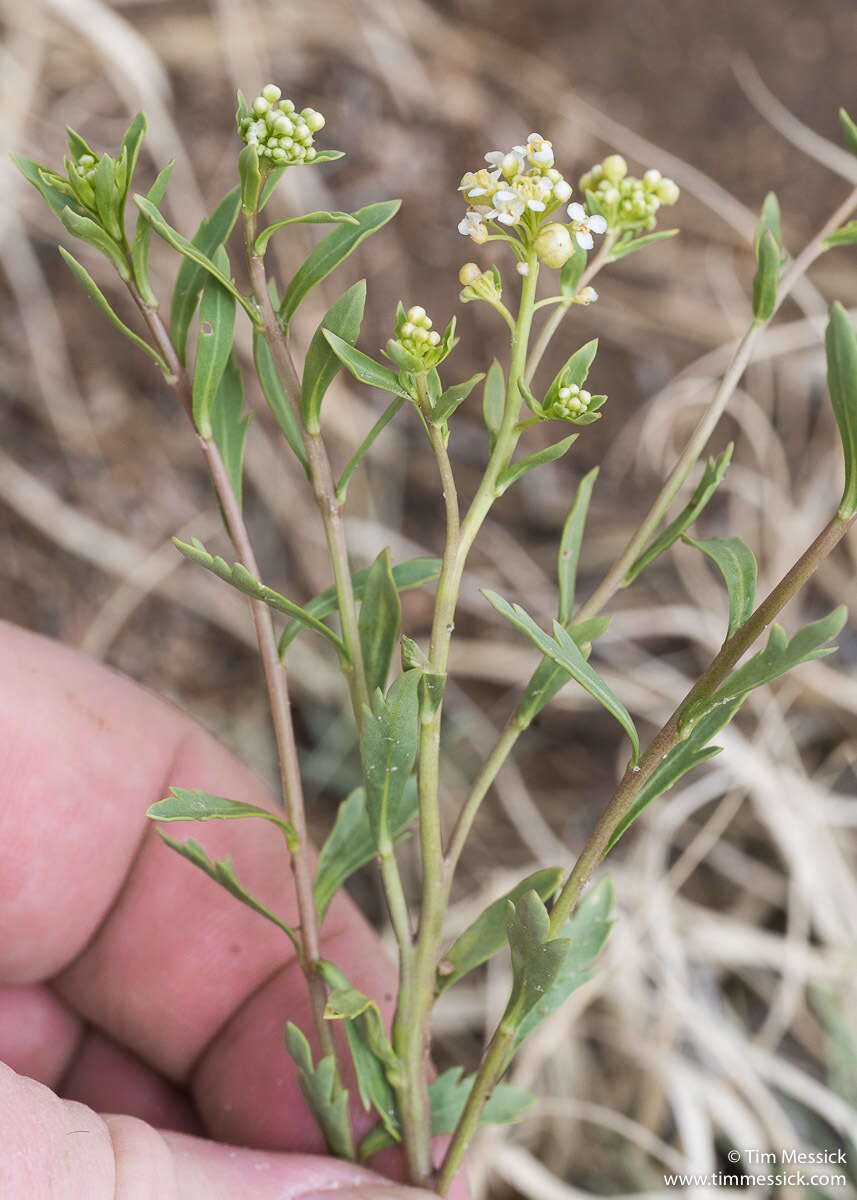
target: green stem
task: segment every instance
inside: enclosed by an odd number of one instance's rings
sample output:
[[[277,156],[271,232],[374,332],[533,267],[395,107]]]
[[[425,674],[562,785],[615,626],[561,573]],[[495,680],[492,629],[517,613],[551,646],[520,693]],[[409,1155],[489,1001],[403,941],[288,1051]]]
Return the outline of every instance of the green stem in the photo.
[[[535,343],[526,367],[524,378],[526,383],[530,383],[538,367],[547,348],[569,309],[573,306],[574,298],[569,298],[563,303],[559,303],[555,310],[545,322]],[[597,253],[587,265],[578,283],[578,292],[588,285],[608,261],[613,242],[613,236],[608,232],[605,236]],[[542,304],[551,303],[542,300]]]
[[[320,433],[314,434],[305,429],[301,413],[301,385],[288,343],[272,305],[263,259],[255,250],[257,213],[245,214],[245,238],[248,264],[255,297],[261,314],[263,335],[270,349],[285,392],[300,425],[313,491],[322,520],[332,568],[343,637],[348,656],[343,665],[348,684],[357,728],[362,726],[364,706],[368,706],[369,698],[362,658],[357,612],[351,577],[341,504],[338,498],[325,446]]]

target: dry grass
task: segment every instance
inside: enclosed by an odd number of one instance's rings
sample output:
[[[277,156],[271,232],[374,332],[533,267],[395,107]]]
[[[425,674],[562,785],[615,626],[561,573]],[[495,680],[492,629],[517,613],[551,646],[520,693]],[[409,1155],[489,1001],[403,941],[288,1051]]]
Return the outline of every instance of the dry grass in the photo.
[[[835,104],[848,102],[855,37],[850,3],[669,6],[659,2],[513,6],[466,0],[434,6],[415,0],[320,0],[311,8],[243,0],[216,3],[52,0],[37,8],[4,0],[0,116],[2,146],[56,162],[67,121],[100,146],[115,146],[131,113],[143,106],[151,117],[145,175],[176,154],[170,214],[185,232],[232,183],[231,92],[275,78],[328,114],[328,135],[350,153],[340,170],[292,173],[279,204],[345,208],[395,194],[406,199],[401,216],[347,270],[370,281],[366,347],[379,344],[398,296],[444,315],[456,304],[455,270],[472,252],[455,235],[457,176],[487,149],[540,127],[581,170],[608,148],[671,172],[684,188],[681,239],[630,260],[599,285],[603,299],[568,337],[602,336],[598,381],[612,395],[605,420],[582,439],[569,462],[531,476],[495,514],[466,579],[454,662],[447,795],[451,810],[534,660],[526,647],[510,644],[477,589],[494,584],[544,618],[554,606],[552,550],[577,478],[603,456],[582,568],[583,587],[598,580],[671,464],[746,320],[754,210],[769,185],[782,193],[787,243],[797,249],[857,174],[854,161],[833,145]],[[739,726],[723,735],[724,754],[665,799],[629,834],[611,867],[619,916],[597,977],[525,1047],[513,1074],[545,1099],[521,1128],[486,1134],[471,1162],[476,1196],[567,1200],[592,1194],[665,1195],[664,1170],[713,1171],[727,1145],[759,1150],[853,1143],[855,1030],[857,641],[846,631],[836,658],[810,665],[748,705]],[[242,601],[173,557],[168,537],[189,531],[217,542],[217,517],[192,444],[158,379],[80,301],[53,250],[58,228],[3,158],[0,263],[9,298],[0,327],[3,392],[0,464],[0,609],[7,617],[80,646],[171,695],[230,741],[259,772],[272,776],[272,748]],[[850,252],[823,261],[762,345],[712,449],[736,439],[735,461],[703,532],[740,532],[758,554],[764,592],[821,526],[836,499],[839,468],[818,332],[827,299],[857,304]],[[464,863],[451,934],[526,870],[573,857],[616,777],[622,746],[584,694],[569,688],[530,733],[489,800]],[[726,606],[703,561],[681,548],[616,599],[613,625],[597,646],[598,665],[646,730],[667,714],[721,637]],[[271,583],[302,599],[329,582],[316,514],[263,412],[252,428],[247,462],[249,520]],[[389,543],[395,556],[437,550],[440,528],[434,477],[413,425],[402,419],[353,488],[352,549],[363,562]],[[292,660],[306,766],[319,831],[355,770],[339,682],[323,652],[302,638]],[[506,997],[506,967],[500,962],[451,993],[438,1012],[439,1054],[471,1058]],[[853,545],[844,549],[785,617],[790,628],[844,600],[857,612]],[[326,407],[334,453],[341,459],[378,402],[338,382]],[[458,365],[463,378],[501,344],[492,322],[468,308]],[[465,492],[486,451],[476,412],[463,413],[453,443]],[[298,340],[314,329],[328,290],[301,313]],[[407,597],[410,633],[425,629],[426,600]],[[312,235],[296,234],[280,267],[294,268]],[[165,293],[174,264],[158,251],[155,276]],[[368,877],[359,894],[380,919],[379,894]],[[836,997],[824,1028],[818,994]]]

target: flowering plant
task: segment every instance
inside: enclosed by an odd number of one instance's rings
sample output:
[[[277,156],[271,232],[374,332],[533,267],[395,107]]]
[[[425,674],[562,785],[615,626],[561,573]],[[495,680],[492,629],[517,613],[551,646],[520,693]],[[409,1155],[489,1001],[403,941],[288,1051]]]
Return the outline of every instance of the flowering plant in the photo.
[[[765,648],[744,656],[849,529],[857,513],[857,337],[842,306],[832,305],[826,336],[829,390],[845,453],[845,485],[838,510],[771,593],[756,604],[756,558],[739,536],[702,540],[689,534],[728,468],[731,446],[706,466],[686,505],[661,529],[667,512],[694,470],[749,360],[754,341],[812,260],[833,246],[857,242],[854,191],[794,260],[783,248],[776,197],[765,199],[756,236],[752,318],[714,397],[657,498],[595,591],[577,605],[576,572],[597,466],[581,477],[559,543],[557,618],[548,632],[519,604],[485,590],[486,600],[541,653],[540,660],[450,829],[443,829],[438,795],[444,696],[460,583],[470,550],[494,502],[528,473],[563,456],[601,414],[607,398],[585,388],[599,348],[594,339],[573,350],[546,388],[536,382],[543,355],[567,314],[598,299],[591,281],[610,264],[677,231],[655,231],[660,210],[679,200],[678,187],[653,168],[634,179],[617,153],[588,169],[575,191],[556,166],[552,144],[537,133],[463,177],[459,189],[468,206],[457,228],[479,248],[494,243],[516,262],[508,307],[500,265],[468,262],[460,269],[461,301],[487,303],[508,327],[509,358],[464,381],[441,377],[456,347],[454,316],[440,333],[421,304],[399,305],[382,362],[357,348],[366,296],[362,280],[332,303],[306,348],[301,370],[293,357],[289,326],[302,300],[361,244],[395,216],[398,201],[377,202],[352,213],[320,210],[261,225],[262,212],[287,167],[331,162],[340,152],[315,148],[325,119],[311,107],[300,110],[271,83],[249,104],[238,96],[239,182],[189,240],[161,214],[172,163],[133,202],[138,214],[132,238],[127,231],[128,202],[146,122],[139,114],[126,133],[118,157],[99,155],[73,132],[63,174],[16,155],[17,164],[71,233],[103,254],[123,280],[142,322],[143,335],[125,325],[85,267],[64,248],[62,257],[101,312],[158,365],[196,430],[233,547],[231,564],[194,539],[176,549],[249,598],[277,738],[284,808],[275,813],[226,797],[177,788],[148,811],[156,822],[266,819],[283,838],[294,879],[300,922],[293,928],[246,890],[231,862],[212,861],[197,841],[163,841],[290,939],[312,998],[313,1029],[282,1031],[305,1098],[333,1154],[359,1159],[401,1142],[411,1181],[447,1195],[479,1123],[519,1120],[531,1099],[501,1080],[520,1044],[583,983],[608,934],[612,891],[606,879],[583,895],[600,863],[645,808],[687,772],[718,751],[712,741],[753,691],[804,662],[827,654],[847,615],[842,607],[788,637],[773,624]],[[457,864],[480,807],[518,739],[562,686],[579,685],[619,723],[629,742],[627,769],[575,863],[534,872],[488,908],[450,945],[444,937],[444,919]],[[590,652],[610,620],[602,612],[616,593],[680,538],[710,559],[725,583],[729,618],[720,651],[646,747],[627,708],[593,666]],[[242,455],[248,421],[234,331],[239,308],[250,326],[261,390],[315,496],[330,556],[332,588],[302,605],[264,584],[242,513]],[[437,466],[446,514],[443,557],[396,563],[383,551],[367,570],[353,571],[342,517],[350,479],[390,420],[407,407],[414,410]],[[332,649],[347,684],[359,743],[364,785],[344,799],[316,862],[311,858],[288,688],[288,648],[307,629]],[[332,898],[356,869],[376,861],[398,950],[399,988],[390,1023],[378,998],[362,994],[321,951],[320,932]],[[431,1078],[431,1012],[438,997],[507,946],[513,978],[506,1007],[473,1076],[455,1068]],[[335,481],[321,428],[324,395],[343,366],[360,383],[393,397]],[[481,482],[466,504],[460,500],[449,445],[456,412],[481,383],[488,452]],[[280,293],[266,273],[265,254],[272,237],[297,222],[332,225]],[[153,232],[180,255],[168,329],[148,269]],[[402,632],[400,592],[436,582],[431,630],[425,644]],[[395,846],[415,822],[423,868],[421,904],[412,912],[400,874]],[[548,446],[517,454],[528,430],[556,419],[582,428]],[[240,217],[249,286],[237,283],[225,244]],[[342,1055],[348,1054],[364,1118],[350,1106]],[[857,154],[857,129],[843,111],[845,140]],[[449,1136],[439,1165],[431,1147],[436,1135]],[[546,272],[549,294],[537,297],[540,272]],[[189,349],[191,328],[199,318],[195,355]],[[402,669],[388,682],[398,647]]]

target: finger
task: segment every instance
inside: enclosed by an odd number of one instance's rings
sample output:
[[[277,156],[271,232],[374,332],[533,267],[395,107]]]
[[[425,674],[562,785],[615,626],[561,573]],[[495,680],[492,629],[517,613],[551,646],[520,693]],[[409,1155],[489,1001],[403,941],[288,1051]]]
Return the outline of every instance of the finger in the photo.
[[[82,1022],[46,987],[39,984],[19,987],[0,987],[0,1060],[20,1074],[28,1076],[52,1087],[56,1086],[65,1073],[81,1039],[83,1031]]]
[[[162,1134],[141,1120],[125,1116],[101,1117],[82,1104],[60,1100],[42,1085],[0,1065],[0,1125],[3,1129],[2,1170],[4,1194],[11,1197],[60,1196],[65,1200],[140,1200],[154,1195],[163,1200],[312,1200],[331,1195],[337,1200],[428,1200],[428,1193],[394,1185],[353,1164],[307,1156],[291,1156],[220,1145],[177,1133]]]

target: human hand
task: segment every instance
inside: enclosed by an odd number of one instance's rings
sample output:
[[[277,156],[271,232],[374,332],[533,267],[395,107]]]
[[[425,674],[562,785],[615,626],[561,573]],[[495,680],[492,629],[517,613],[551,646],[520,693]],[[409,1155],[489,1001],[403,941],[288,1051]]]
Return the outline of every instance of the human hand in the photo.
[[[202,789],[272,808],[273,801],[263,786],[219,744],[180,712],[103,667],[45,639],[0,622],[0,1129],[0,1194],[6,1200],[195,1200],[321,1200],[417,1200],[426,1193],[396,1184],[357,1165],[324,1157],[318,1130],[303,1102],[282,1036],[287,1019],[311,1034],[312,1022],[304,982],[288,941],[164,846],[144,812],[171,785]],[[295,901],[281,843],[256,821],[207,824],[204,841],[211,857],[232,857],[242,883],[288,921],[296,921]],[[359,988],[375,996],[389,1013],[396,978],[371,929],[345,897],[332,903],[323,931],[325,948]],[[364,1133],[373,1122],[356,1107],[355,1129]],[[395,1174],[397,1163],[387,1155],[383,1168]]]

